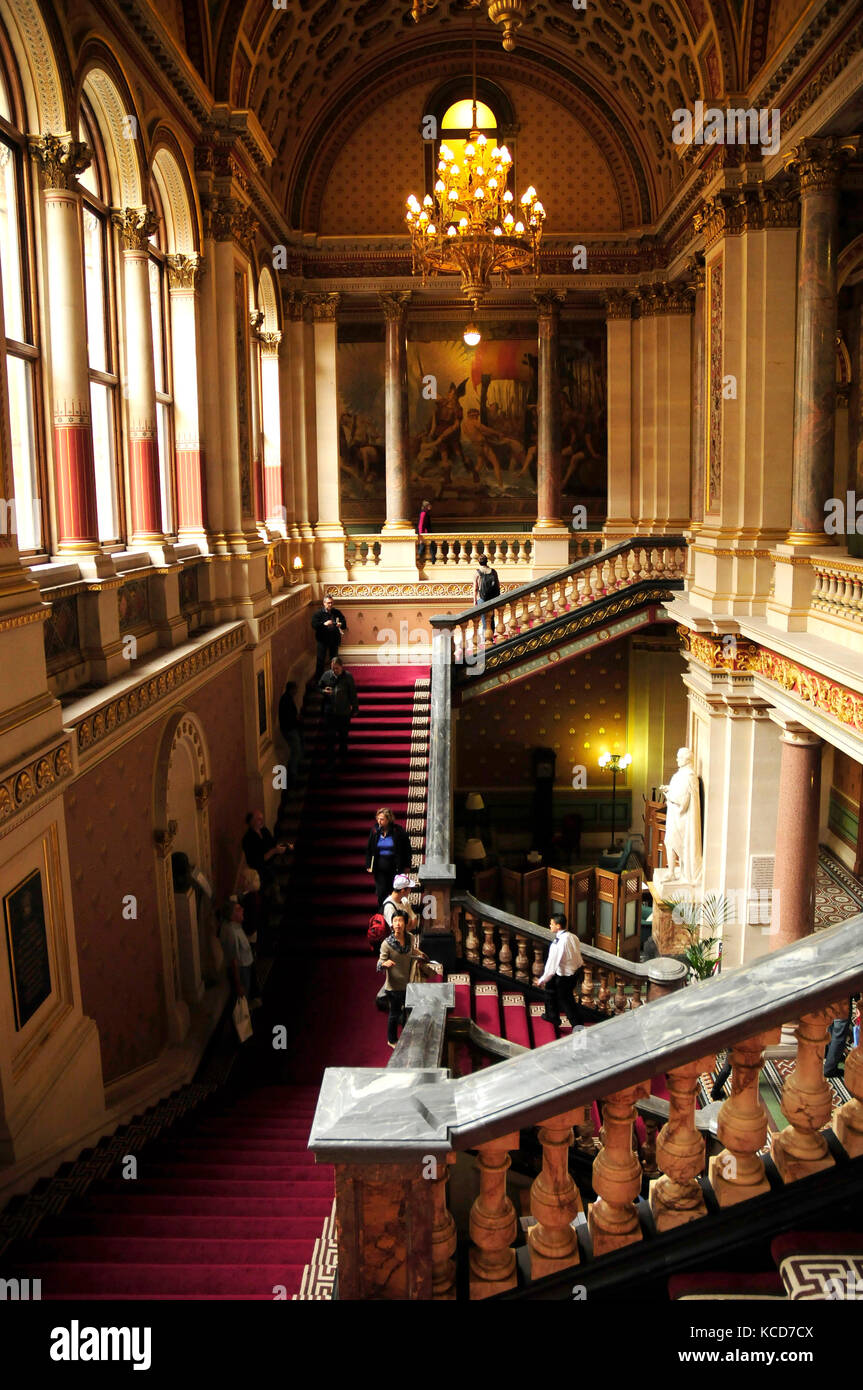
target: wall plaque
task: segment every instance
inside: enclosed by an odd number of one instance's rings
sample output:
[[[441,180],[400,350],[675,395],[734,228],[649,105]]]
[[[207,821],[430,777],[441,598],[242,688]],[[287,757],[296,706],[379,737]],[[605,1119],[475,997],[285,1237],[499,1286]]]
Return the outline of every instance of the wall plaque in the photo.
[[[16,1031],[20,1031],[51,993],[52,986],[41,871],[35,870],[4,898],[4,915],[12,988]]]

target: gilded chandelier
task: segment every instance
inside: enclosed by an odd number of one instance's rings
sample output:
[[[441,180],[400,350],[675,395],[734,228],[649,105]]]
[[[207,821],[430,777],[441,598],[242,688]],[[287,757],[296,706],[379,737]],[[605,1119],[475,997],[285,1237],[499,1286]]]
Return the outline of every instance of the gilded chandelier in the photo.
[[[528,6],[525,0],[467,0],[468,6],[473,9],[480,8],[484,2],[488,18],[494,23],[500,26],[502,33],[502,43],[505,50],[511,51],[515,48],[517,31],[522,25],[527,14]],[[438,0],[412,0],[411,13],[413,20],[417,22],[437,7]]]
[[[442,142],[433,197],[427,194],[421,203],[413,193],[408,197],[406,219],[411,237],[414,274],[421,274],[424,284],[428,276],[461,273],[463,292],[475,306],[487,294],[491,274],[500,273],[508,287],[511,272],[530,270],[539,273],[539,250],[545,211],[532,185],[525,191],[518,206],[508,185],[512,158],[506,146],[490,145],[487,137],[476,129],[476,108],[474,102],[474,125],[459,164],[449,146]]]

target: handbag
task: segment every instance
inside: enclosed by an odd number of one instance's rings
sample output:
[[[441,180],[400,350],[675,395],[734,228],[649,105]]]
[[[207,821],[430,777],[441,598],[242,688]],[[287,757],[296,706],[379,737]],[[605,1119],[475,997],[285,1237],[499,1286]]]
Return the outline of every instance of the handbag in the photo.
[[[232,1018],[239,1042],[242,1043],[252,1037],[252,1026],[247,997],[238,997],[234,1006]]]

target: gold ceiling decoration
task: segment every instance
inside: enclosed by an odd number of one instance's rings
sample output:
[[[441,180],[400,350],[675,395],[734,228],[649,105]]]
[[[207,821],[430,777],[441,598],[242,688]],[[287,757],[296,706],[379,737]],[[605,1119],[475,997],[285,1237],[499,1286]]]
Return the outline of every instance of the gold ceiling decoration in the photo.
[[[528,7],[524,0],[466,0],[468,7],[475,10],[484,6],[489,19],[501,28],[503,48],[507,51],[515,50],[517,33],[527,15]],[[412,0],[411,13],[413,20],[417,22],[437,7],[438,0]]]

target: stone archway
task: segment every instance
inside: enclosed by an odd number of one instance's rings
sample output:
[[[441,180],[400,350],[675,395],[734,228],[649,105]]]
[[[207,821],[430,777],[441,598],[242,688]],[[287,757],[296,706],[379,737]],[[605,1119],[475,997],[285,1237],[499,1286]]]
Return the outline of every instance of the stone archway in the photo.
[[[172,854],[181,852],[209,878],[212,872],[208,806],[211,783],[209,775],[210,760],[204,732],[197,718],[186,710],[176,710],[169,716],[163,731],[155,766],[153,805],[156,876],[163,950],[163,974],[170,1041],[180,1042],[188,1030],[191,1012],[203,995],[201,939],[194,890],[174,893]]]

